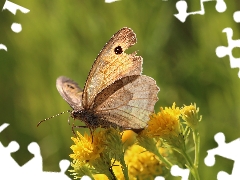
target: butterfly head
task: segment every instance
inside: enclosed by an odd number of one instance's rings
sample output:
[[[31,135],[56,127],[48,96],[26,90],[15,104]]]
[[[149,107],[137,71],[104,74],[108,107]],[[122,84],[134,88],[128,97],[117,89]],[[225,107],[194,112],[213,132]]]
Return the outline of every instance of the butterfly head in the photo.
[[[73,119],[77,119],[81,120],[82,115],[80,114],[82,114],[82,110],[72,110],[70,113],[70,114]]]
[[[92,111],[81,109],[83,110],[72,110],[71,113],[70,112],[72,118],[75,119],[79,120],[85,123],[87,127],[95,129],[96,128],[100,126],[99,122],[99,118],[100,118],[97,114]]]

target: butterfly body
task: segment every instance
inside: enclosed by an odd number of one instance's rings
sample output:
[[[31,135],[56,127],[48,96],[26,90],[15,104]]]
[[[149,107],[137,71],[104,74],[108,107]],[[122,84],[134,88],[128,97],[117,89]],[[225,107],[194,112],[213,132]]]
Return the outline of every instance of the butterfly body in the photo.
[[[109,127],[119,128],[123,130],[126,129],[138,130],[142,129],[146,126],[150,114],[153,113],[155,104],[158,99],[157,96],[159,89],[154,79],[145,75],[141,75],[142,69],[142,56],[136,56],[136,52],[127,55],[124,51],[136,43],[136,34],[129,28],[123,28],[114,35],[104,47],[96,59],[90,71],[83,90],[79,87],[77,83],[66,77],[62,76],[57,79],[56,85],[59,92],[63,99],[72,107],[71,118],[83,121],[89,129],[94,129],[98,127],[108,128]]]
[[[85,123],[87,127],[92,127],[90,128],[94,129],[98,127],[106,128],[110,127],[117,128],[118,126],[116,124],[108,122],[107,119],[105,119],[99,115],[92,111],[86,110],[74,110],[71,112],[71,116],[73,119],[77,119]]]

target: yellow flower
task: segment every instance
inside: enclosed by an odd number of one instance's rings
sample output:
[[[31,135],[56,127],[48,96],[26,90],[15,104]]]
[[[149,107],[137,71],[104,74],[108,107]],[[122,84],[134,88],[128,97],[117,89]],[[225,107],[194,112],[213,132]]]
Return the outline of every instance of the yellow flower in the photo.
[[[94,176],[93,174],[94,180],[109,180],[107,176],[104,174],[95,174]]]
[[[196,108],[196,104],[192,105],[192,104],[188,106],[184,106],[183,110],[182,108],[181,111],[181,112],[183,120],[185,120],[187,125],[191,128],[194,129],[196,129],[199,121],[201,121],[201,115],[200,118],[198,116],[199,108]]]
[[[89,163],[99,157],[101,152],[104,150],[103,139],[103,135],[101,131],[99,132],[94,132],[92,140],[92,136],[85,133],[83,137],[78,131],[77,133],[78,137],[73,137],[71,138],[74,142],[76,144],[69,147],[73,150],[73,154],[70,154],[70,157],[73,159],[83,163],[89,162]]]
[[[77,137],[71,137],[75,144],[70,147],[73,151],[73,154],[69,154],[73,161],[71,165],[74,169],[69,171],[77,178],[81,177],[86,174],[92,178],[96,176],[97,177],[102,176],[98,174],[105,174],[110,180],[115,176],[112,169],[116,167],[112,165],[112,159],[120,160],[122,164],[119,166],[120,168],[124,167],[127,169],[123,164],[124,160],[124,150],[120,131],[113,128],[109,128],[105,129],[100,128],[95,130],[92,136],[85,133],[84,136],[77,132]]]
[[[154,179],[157,175],[161,175],[163,166],[156,158],[156,156],[152,153],[148,151],[142,147],[138,145],[132,145],[126,152],[125,157],[125,161],[128,166],[128,171],[130,180],[131,179]]]
[[[115,161],[113,167],[112,168],[115,175],[118,180],[124,180],[125,179],[123,173],[120,162],[119,161]]]
[[[180,123],[179,116],[181,115],[179,107],[175,107],[176,105],[177,104],[173,103],[172,108],[167,108],[166,106],[164,110],[161,106],[160,108],[160,112],[157,113],[150,116],[150,119],[148,123],[148,127],[142,132],[151,137],[156,137],[156,136],[160,137],[164,139],[168,139],[171,136],[178,136],[180,132]]]
[[[126,147],[127,146],[134,144],[134,143],[136,139],[136,133],[131,130],[125,130],[124,132],[123,130],[122,137],[122,141]]]

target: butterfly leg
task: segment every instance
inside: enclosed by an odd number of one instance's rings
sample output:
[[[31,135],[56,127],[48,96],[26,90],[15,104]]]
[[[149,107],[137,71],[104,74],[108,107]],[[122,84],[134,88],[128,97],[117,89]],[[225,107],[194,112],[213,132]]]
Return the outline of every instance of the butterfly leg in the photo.
[[[92,138],[92,142],[93,144],[93,139],[94,129],[92,128],[87,127],[89,126],[78,126],[74,125],[74,121],[72,124],[72,131],[75,136],[76,137],[77,137],[75,132],[74,129],[75,128],[89,128]]]
[[[117,160],[115,158],[114,161],[110,167],[109,170],[113,177],[113,180],[117,180],[117,179],[112,168],[113,166],[117,166],[119,165],[114,165],[115,161]]]
[[[72,123],[72,131],[75,137],[77,137],[75,132],[74,128],[89,128],[86,126],[77,126],[73,124],[75,123]]]
[[[89,127],[92,138],[92,142],[93,144],[93,139],[94,129],[90,128]]]

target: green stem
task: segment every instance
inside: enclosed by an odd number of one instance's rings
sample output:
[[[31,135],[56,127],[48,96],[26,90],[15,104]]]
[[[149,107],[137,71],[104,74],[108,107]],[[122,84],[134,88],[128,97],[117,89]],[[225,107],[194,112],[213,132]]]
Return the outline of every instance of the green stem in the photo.
[[[188,163],[190,170],[191,174],[194,176],[195,180],[200,180],[200,179],[197,167],[196,168],[192,161],[188,155],[185,151],[177,151],[182,154]]]
[[[156,152],[152,152],[156,155],[157,155],[158,158],[164,163],[167,168],[168,169],[169,169],[174,165],[170,162],[159,153],[159,151],[154,151]]]
[[[138,144],[144,148],[148,151],[153,153],[154,154],[164,163],[168,170],[169,169],[174,165],[170,162],[160,154],[159,149],[160,148],[156,146],[157,142],[157,140],[152,138],[144,137],[138,139]]]
[[[124,158],[122,158],[121,157],[120,162],[122,166],[122,170],[124,175],[124,179],[127,180],[129,180],[128,173],[128,168],[125,163]]]
[[[199,160],[200,145],[200,136],[198,131],[196,130],[194,130],[193,133],[193,137],[195,145],[195,156],[194,165],[197,169],[198,168]]]

